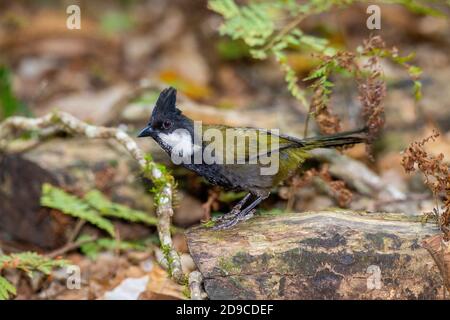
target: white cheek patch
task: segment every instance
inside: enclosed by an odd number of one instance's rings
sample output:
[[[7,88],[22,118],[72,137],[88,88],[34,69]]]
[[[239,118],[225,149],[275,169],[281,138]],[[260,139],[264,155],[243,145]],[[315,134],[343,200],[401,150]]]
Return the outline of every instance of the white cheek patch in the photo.
[[[173,132],[169,134],[161,133],[159,134],[159,138],[166,144],[170,147],[172,155],[183,157],[188,157],[192,155],[194,151],[201,147],[193,144],[191,135],[188,130],[182,129],[178,129]]]

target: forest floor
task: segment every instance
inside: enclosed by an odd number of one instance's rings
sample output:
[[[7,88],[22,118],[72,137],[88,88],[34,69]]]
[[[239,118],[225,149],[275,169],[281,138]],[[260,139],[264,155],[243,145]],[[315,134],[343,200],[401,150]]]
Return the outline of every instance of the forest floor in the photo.
[[[256,61],[239,45],[217,34],[220,17],[209,11],[204,1],[157,1],[152,5],[140,4],[122,7],[117,3],[90,3],[83,15],[82,30],[68,30],[65,23],[67,16],[62,6],[28,5],[13,1],[0,11],[0,62],[8,67],[14,94],[32,115],[42,116],[56,109],[68,112],[80,119],[95,125],[121,125],[134,134],[146,123],[159,91],[155,88],[136,93],[136,88],[145,87],[148,82],[176,86],[181,94],[180,110],[186,101],[187,113],[199,120],[233,125],[278,128],[284,133],[302,137],[307,113],[288,92],[281,72],[274,61]],[[383,7],[383,26],[380,33],[389,47],[396,46],[404,56],[415,51],[414,64],[423,68],[423,99],[416,103],[412,91],[412,83],[402,69],[387,62],[382,62],[387,82],[387,96],[385,101],[386,125],[374,146],[372,161],[363,145],[342,152],[348,156],[359,161],[376,173],[383,185],[393,187],[401,195],[394,200],[384,193],[362,193],[356,186],[346,183],[353,199],[344,206],[354,210],[403,213],[420,216],[441,205],[426,185],[421,174],[407,174],[402,165],[402,153],[410,143],[431,135],[435,128],[441,135],[425,147],[430,154],[443,154],[445,160],[450,159],[450,29],[449,19],[417,16],[399,7]],[[187,297],[186,287],[173,282],[159,262],[163,257],[157,242],[156,228],[117,223],[121,240],[146,241],[147,248],[138,250],[97,250],[95,259],[76,249],[60,255],[81,268],[82,280],[81,290],[68,290],[61,270],[54,271],[50,276],[31,280],[18,271],[7,271],[6,276],[18,287],[17,299],[100,299],[105,298],[182,299]],[[178,196],[173,221],[178,228],[187,228],[197,224],[211,213],[227,212],[237,195],[213,189],[192,173],[172,166],[162,154],[155,151],[154,157],[168,165],[178,182]],[[280,188],[260,207],[264,211],[293,211],[321,210],[339,206],[339,197],[320,183],[303,183],[298,176]],[[338,46],[354,50],[368,35],[367,29],[357,27],[366,23],[365,6],[353,6],[346,11],[326,14],[305,23],[305,30],[327,30],[327,37]],[[357,88],[353,81],[343,78],[337,84],[331,100],[332,109],[340,118],[344,129],[358,128],[360,110]],[[0,251],[7,253],[26,250],[36,250],[44,254],[53,253],[60,245],[41,248],[30,237],[28,242],[18,241],[7,235],[12,232],[0,227]],[[288,58],[301,80],[316,66],[308,52],[293,51]],[[184,272],[195,270],[183,232],[174,234],[174,247],[180,253]],[[120,197],[109,194],[112,200],[136,209],[149,210],[151,205],[134,197]],[[115,173],[99,170],[96,186],[107,194]],[[153,141],[139,139],[138,144],[144,150],[157,150]],[[56,228],[55,234],[44,234],[49,240],[73,221]],[[140,182],[140,176],[132,170],[129,179]],[[77,190],[79,195],[90,190]],[[21,231],[32,235],[32,230]]]

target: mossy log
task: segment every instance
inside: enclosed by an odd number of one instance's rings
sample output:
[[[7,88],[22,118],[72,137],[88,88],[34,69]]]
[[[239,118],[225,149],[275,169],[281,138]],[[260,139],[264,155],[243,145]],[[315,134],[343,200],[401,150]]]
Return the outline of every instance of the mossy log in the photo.
[[[370,214],[347,211],[325,211],[264,216],[256,217],[227,230],[217,231],[201,226],[188,230],[187,237],[190,252],[199,270],[204,278],[204,287],[210,299],[441,299],[445,297],[443,281],[438,269],[430,254],[421,245],[423,240],[439,232],[434,224],[424,224],[414,218],[398,214]]]
[[[0,236],[4,240],[18,241],[46,249],[51,249],[65,244],[72,230],[73,220],[56,211],[40,207],[41,188],[43,183],[51,183],[77,195],[82,195],[86,192],[95,188],[101,190],[112,200],[148,212],[153,212],[153,199],[146,191],[139,175],[139,170],[136,163],[121,147],[107,141],[80,138],[74,139],[61,139],[50,140],[20,154],[0,154]],[[134,230],[137,236],[147,230]],[[121,236],[127,237],[121,231]]]

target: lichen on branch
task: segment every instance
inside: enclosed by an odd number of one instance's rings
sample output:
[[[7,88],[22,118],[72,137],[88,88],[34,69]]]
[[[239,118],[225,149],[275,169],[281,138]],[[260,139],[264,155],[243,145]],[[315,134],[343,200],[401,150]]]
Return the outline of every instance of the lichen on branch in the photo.
[[[180,283],[186,283],[186,277],[182,271],[181,266],[180,257],[173,247],[170,231],[171,222],[171,218],[173,214],[172,201],[175,184],[173,177],[165,171],[165,167],[152,161],[151,156],[146,156],[131,137],[125,132],[119,129],[92,125],[86,123],[65,112],[56,111],[39,118],[11,117],[0,123],[0,150],[6,150],[8,144],[20,133],[25,131],[50,132],[55,132],[62,131],[74,135],[79,135],[94,139],[113,139],[123,146],[128,152],[138,163],[144,176],[152,181],[155,186],[152,190],[154,192],[156,201],[158,221],[157,227],[161,244],[164,249],[165,257],[170,274],[174,280]]]

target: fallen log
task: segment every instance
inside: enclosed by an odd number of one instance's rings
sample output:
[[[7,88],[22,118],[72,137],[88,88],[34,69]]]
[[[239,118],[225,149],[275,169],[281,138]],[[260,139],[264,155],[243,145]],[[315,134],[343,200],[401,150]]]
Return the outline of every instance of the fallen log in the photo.
[[[422,240],[438,233],[438,228],[431,224],[423,224],[415,218],[399,214],[371,214],[348,211],[325,211],[275,215],[257,217],[228,230],[216,231],[200,226],[187,231],[187,239],[190,252],[204,280],[204,287],[210,299],[441,299],[445,297],[442,277],[431,255],[421,246]]]

